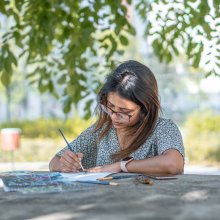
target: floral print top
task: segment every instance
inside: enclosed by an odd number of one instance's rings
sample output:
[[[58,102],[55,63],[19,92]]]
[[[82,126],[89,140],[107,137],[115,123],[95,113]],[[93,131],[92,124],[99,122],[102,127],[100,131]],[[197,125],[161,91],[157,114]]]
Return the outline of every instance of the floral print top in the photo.
[[[106,135],[99,141],[98,140],[99,135],[101,131],[94,131],[95,123],[83,132],[74,140],[70,144],[70,150],[75,153],[80,152],[84,154],[82,162],[84,167],[87,168],[109,164],[115,163],[111,157],[113,153],[120,151],[120,147],[118,139],[115,128],[112,126]],[[146,141],[134,152],[129,156],[133,156],[135,160],[138,160],[152,157],[154,156],[163,154],[166,150],[171,149],[176,149],[184,158],[184,148],[181,134],[176,124],[170,119],[158,118],[156,125],[152,133]],[[69,148],[66,146],[60,151],[55,155],[61,156],[63,152]]]

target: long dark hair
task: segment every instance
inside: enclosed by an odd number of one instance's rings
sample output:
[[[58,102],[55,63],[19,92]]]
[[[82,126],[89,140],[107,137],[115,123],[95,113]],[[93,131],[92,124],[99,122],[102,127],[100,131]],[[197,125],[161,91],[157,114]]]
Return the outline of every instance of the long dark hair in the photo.
[[[138,123],[134,125],[127,128],[127,135],[129,135],[129,140],[125,143],[126,147],[118,152],[112,155],[113,159],[119,160],[129,155],[140,147],[146,140],[151,134],[156,124],[161,108],[159,99],[157,82],[154,75],[148,67],[138,62],[133,60],[129,60],[119,65],[112,73],[108,75],[105,83],[101,89],[97,97],[98,99],[98,120],[96,124],[95,130],[97,130],[104,127],[104,128],[100,134],[99,139],[103,138],[112,126],[112,122],[110,116],[101,110],[100,104],[107,105],[107,99],[109,92],[116,92],[120,96],[125,99],[129,100],[135,103],[141,107],[141,118]]]

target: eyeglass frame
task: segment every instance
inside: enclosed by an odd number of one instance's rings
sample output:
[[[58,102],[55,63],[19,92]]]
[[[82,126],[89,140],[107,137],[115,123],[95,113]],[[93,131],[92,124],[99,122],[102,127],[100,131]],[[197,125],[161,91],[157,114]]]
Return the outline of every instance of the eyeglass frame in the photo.
[[[113,110],[109,107],[102,104],[100,104],[101,108],[106,114],[110,116],[114,114],[116,115],[116,117],[117,117],[121,120],[120,116],[119,118],[118,115],[118,114],[122,114],[123,115],[128,116],[128,121],[122,120],[125,122],[130,122],[130,118],[131,118],[136,114],[134,113],[141,109],[141,107],[134,111],[132,115],[121,112],[117,112]],[[109,109],[111,110],[111,113],[106,110]]]

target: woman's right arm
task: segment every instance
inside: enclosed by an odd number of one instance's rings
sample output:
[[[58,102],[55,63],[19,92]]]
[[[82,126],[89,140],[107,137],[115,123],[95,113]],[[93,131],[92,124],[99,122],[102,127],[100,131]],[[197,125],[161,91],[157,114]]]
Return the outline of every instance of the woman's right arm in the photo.
[[[51,160],[49,164],[49,170],[52,171],[61,171],[60,156],[55,155]]]
[[[94,126],[95,125],[92,125],[83,132],[73,141],[67,146],[65,147],[54,156],[51,160],[49,164],[49,167],[50,171],[71,172],[76,172],[80,170],[80,160],[82,163],[84,168],[88,168],[96,166],[97,147],[97,142],[98,134],[97,132],[93,132]]]

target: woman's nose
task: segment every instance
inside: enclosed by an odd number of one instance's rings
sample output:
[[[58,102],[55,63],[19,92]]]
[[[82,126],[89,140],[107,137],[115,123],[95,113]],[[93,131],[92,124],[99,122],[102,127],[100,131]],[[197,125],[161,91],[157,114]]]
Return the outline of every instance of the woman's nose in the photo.
[[[112,120],[117,119],[117,114],[113,112],[111,115],[111,118]]]

